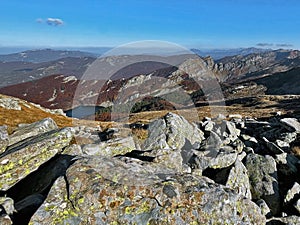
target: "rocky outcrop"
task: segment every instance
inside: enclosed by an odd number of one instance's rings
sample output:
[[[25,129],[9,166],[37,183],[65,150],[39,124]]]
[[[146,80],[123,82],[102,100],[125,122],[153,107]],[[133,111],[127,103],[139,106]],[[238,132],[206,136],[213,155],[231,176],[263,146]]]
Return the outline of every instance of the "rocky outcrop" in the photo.
[[[53,157],[58,154],[62,152],[62,149],[68,145],[72,138],[72,134],[70,129],[65,128],[60,130],[53,130],[31,138],[26,139],[8,147],[5,152],[0,155],[1,160],[0,167],[0,179],[1,177],[0,190],[2,191],[6,191],[18,182],[23,179],[29,174],[36,170],[43,164],[48,161]]]
[[[243,222],[251,224],[263,224],[266,220],[259,212],[259,208],[249,200],[228,190],[208,179],[187,174],[179,175],[157,174],[149,167],[144,167],[136,163],[123,163],[118,160],[98,157],[86,157],[79,160],[68,169],[65,181],[62,177],[54,184],[45,202],[31,219],[31,224],[61,224],[65,223],[76,224],[193,224],[221,223],[236,224]]]
[[[6,132],[6,127],[1,127],[3,152],[0,156],[1,195],[0,202],[1,215],[0,222],[4,224],[159,224],[269,224],[283,223],[288,224],[299,220],[299,159],[292,153],[290,145],[294,145],[297,135],[296,130],[289,127],[277,118],[272,118],[267,121],[258,121],[254,119],[244,119],[240,116],[231,117],[227,120],[223,115],[213,119],[207,118],[200,123],[190,123],[180,115],[169,113],[162,118],[154,121],[147,127],[149,135],[142,145],[137,144],[127,128],[111,128],[103,131],[97,128],[79,127],[58,129],[53,120],[47,119],[28,125],[22,125],[9,135]],[[88,139],[87,144],[73,144],[82,137]],[[273,147],[279,148],[283,151],[272,151],[267,143],[272,143]]]
[[[32,137],[42,133],[46,133],[47,132],[58,128],[57,126],[53,120],[49,118],[45,119],[29,125],[27,124],[22,125],[17,129],[11,134],[9,140],[9,144],[12,145],[14,144],[30,137]]]
[[[192,144],[200,143],[204,138],[203,133],[195,124],[191,124],[185,120],[185,118],[173,113],[169,113],[161,119],[155,121],[149,125],[149,136],[145,143],[143,147],[145,150],[158,149],[181,149],[185,145],[186,141],[190,141],[188,142]]]

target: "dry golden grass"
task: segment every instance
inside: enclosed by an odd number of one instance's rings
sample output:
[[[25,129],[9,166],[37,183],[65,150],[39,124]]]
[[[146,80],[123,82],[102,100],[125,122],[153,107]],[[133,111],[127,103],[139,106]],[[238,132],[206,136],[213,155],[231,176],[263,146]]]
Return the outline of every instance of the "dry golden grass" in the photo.
[[[80,126],[101,127],[102,129],[106,129],[113,126],[113,122],[103,122],[86,120],[82,120],[74,119],[61,115],[57,114],[53,114],[45,111],[38,107],[23,100],[18,100],[22,110],[17,110],[7,109],[0,106],[0,125],[6,125],[10,133],[20,124],[29,124],[41,120],[45,118],[52,118],[60,128],[61,127]],[[0,95],[0,98],[6,96]]]
[[[227,116],[231,114],[239,114],[244,117],[248,117],[261,119],[270,117],[275,115],[277,111],[281,111],[282,115],[288,114],[295,115],[297,114],[297,110],[296,105],[292,102],[295,100],[300,99],[300,96],[291,96],[273,95],[271,96],[260,96],[256,97],[256,104],[247,106],[240,104],[236,104],[229,106],[206,106],[198,107],[197,110],[198,117],[195,116],[196,111],[192,109],[188,109],[176,111],[171,111],[173,112],[182,115],[189,121],[199,121],[206,117],[213,117],[213,115],[217,115],[218,112],[220,112]],[[162,117],[170,111],[150,111],[148,112],[143,112],[135,114],[131,114],[129,120],[130,124],[139,121],[139,122],[148,123],[153,120]],[[294,108],[290,105],[294,104]]]
[[[148,136],[148,130],[144,129],[132,129],[132,134],[138,138],[140,140],[145,140]]]

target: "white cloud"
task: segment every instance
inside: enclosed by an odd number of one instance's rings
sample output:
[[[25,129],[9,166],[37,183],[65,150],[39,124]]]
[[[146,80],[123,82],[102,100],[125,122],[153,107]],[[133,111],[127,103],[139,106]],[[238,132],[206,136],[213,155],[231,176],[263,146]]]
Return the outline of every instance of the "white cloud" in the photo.
[[[59,26],[64,25],[64,21],[62,19],[58,18],[48,18],[46,19],[38,18],[37,17],[36,22],[42,24],[44,23],[49,25],[50,26]]]
[[[49,25],[57,26],[65,24],[64,23],[64,21],[62,19],[56,18],[47,18],[46,23]]]

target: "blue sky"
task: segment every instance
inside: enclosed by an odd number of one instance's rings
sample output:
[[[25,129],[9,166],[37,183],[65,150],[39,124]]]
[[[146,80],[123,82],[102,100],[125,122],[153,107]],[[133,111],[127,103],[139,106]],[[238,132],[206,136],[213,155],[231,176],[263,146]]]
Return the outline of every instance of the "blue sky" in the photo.
[[[47,1],[33,0],[0,0],[0,46],[47,46],[51,47],[68,46],[115,46],[135,41],[148,40],[160,40],[174,42],[189,48],[228,48],[258,46],[256,45],[275,48],[283,47],[300,49],[300,1],[296,0],[182,0],[163,1],[155,0],[69,0],[51,0]]]

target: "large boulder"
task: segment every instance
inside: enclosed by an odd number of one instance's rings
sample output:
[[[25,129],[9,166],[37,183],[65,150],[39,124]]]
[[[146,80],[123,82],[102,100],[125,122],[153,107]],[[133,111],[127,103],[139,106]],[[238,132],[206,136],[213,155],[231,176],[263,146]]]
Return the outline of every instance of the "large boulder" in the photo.
[[[252,198],[256,200],[264,199],[270,208],[272,213],[275,215],[279,213],[280,207],[280,198],[278,182],[277,170],[275,161],[272,157],[268,155],[264,156],[252,153],[246,156],[245,165],[247,169],[249,178],[250,179]]]
[[[68,146],[73,136],[71,129],[67,128],[62,128],[64,129],[54,130],[29,138],[23,140],[8,147],[6,151],[0,155],[0,191],[6,191],[21,180],[34,171],[35,171],[43,164],[48,161],[53,157],[58,154],[62,152],[64,147]]]
[[[241,194],[247,198],[251,199],[252,196],[251,195],[249,178],[248,176],[246,167],[243,164],[239,159],[237,159],[234,165],[231,169],[227,180],[226,182],[226,186],[227,186],[235,190],[236,190],[237,193]]]
[[[143,147],[144,150],[159,149],[181,149],[185,144],[187,139],[192,145],[196,143],[200,143],[204,138],[203,132],[198,128],[196,124],[190,123],[183,117],[173,113],[169,113],[162,118],[150,123],[148,130],[149,132],[149,136],[146,140]]]
[[[227,188],[214,182],[207,178],[186,174],[168,174],[156,173],[149,167],[134,163],[126,163],[115,158],[106,158],[93,156],[77,160],[68,170],[65,178],[61,177],[54,184],[46,200],[31,219],[30,224],[34,225],[49,224],[98,224],[138,224],[142,225],[151,224],[247,224],[265,224],[265,218],[256,204]]]
[[[31,137],[50,131],[58,128],[55,122],[51,118],[47,118],[42,120],[31,124],[21,126],[10,135],[9,144],[12,145],[25,139]]]

